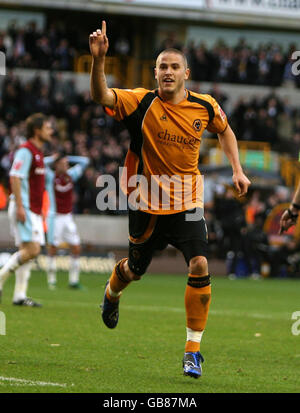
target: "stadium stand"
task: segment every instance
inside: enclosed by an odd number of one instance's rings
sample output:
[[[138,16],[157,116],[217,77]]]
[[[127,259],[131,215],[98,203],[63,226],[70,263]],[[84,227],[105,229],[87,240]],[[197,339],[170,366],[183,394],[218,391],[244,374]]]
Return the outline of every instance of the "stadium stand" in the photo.
[[[198,44],[192,42],[183,45],[173,38],[167,38],[162,43],[156,54],[165,47],[178,47],[186,54],[191,70],[193,80],[244,84],[265,85],[276,87],[289,84],[293,87],[300,87],[299,76],[292,75],[291,66],[294,62],[291,58],[293,52],[297,50],[296,44],[290,43],[287,50],[284,50],[282,45],[273,42],[263,43],[255,47],[247,43],[246,39],[240,38],[233,47],[220,39],[211,47],[206,46],[205,42]],[[20,67],[53,70],[72,70],[78,66],[78,59],[89,53],[87,46],[80,44],[87,34],[82,30],[74,35],[74,31],[67,31],[60,22],[53,22],[43,31],[38,29],[34,21],[23,27],[18,27],[12,22],[5,31],[0,32],[0,50],[7,55],[7,68],[13,68]],[[123,57],[124,62],[130,54],[131,49],[130,40],[122,32],[119,37],[115,38],[111,48],[113,55]],[[153,57],[148,55],[148,59]]]
[[[81,83],[80,72],[88,74],[90,66],[87,43],[82,40],[86,34],[81,28],[76,34],[73,29],[68,30],[59,22],[49,20],[46,28],[40,30],[33,21],[22,28],[11,23],[0,35],[0,50],[6,54],[8,73],[0,82],[0,166],[1,170],[0,209],[5,209],[7,204],[8,173],[14,151],[24,139],[24,120],[31,112],[42,112],[50,116],[55,128],[55,135],[52,145],[46,148],[46,155],[61,148],[68,154],[89,156],[91,163],[76,186],[75,214],[126,214],[125,210],[118,210],[118,194],[116,194],[116,210],[99,211],[95,202],[100,189],[95,185],[102,174],[111,174],[118,182],[119,166],[123,164],[129,143],[128,131],[106,115],[101,107],[92,102],[88,92],[87,78]],[[265,222],[267,215],[261,216],[261,211],[271,211],[269,204],[276,200],[282,203],[287,201],[300,173],[297,160],[300,143],[300,111],[294,99],[288,99],[300,85],[300,76],[294,76],[291,72],[291,55],[297,46],[291,43],[286,49],[274,42],[263,43],[255,47],[240,39],[233,45],[228,45],[220,39],[213,47],[194,43],[182,44],[174,38],[165,39],[157,51],[166,46],[180,48],[185,52],[191,68],[192,77],[191,88],[201,89],[205,85],[205,93],[211,93],[224,108],[236,133],[245,162],[254,167],[250,174],[254,182],[246,202],[235,201],[238,220],[245,223],[241,228],[237,237],[241,242],[235,245],[248,245],[252,228]],[[200,157],[200,168],[206,175],[208,184],[207,197],[207,218],[212,245],[212,254],[218,258],[225,259],[229,250],[230,240],[219,206],[230,204],[227,186],[230,181],[230,172],[219,157],[216,136],[206,135],[203,141],[203,152]],[[118,87],[133,87],[136,73],[140,70],[141,82],[147,86],[153,81],[152,68],[154,63],[146,55],[144,61],[132,57],[132,42],[124,30],[119,37],[113,37],[111,48],[113,57],[108,57],[107,61],[111,84]],[[263,93],[249,96],[246,85],[257,88]],[[224,174],[213,183],[216,170],[224,167]],[[280,185],[288,184],[289,189],[282,194]],[[240,253],[245,254],[250,248],[243,247]],[[239,95],[232,93],[237,85]],[[244,259],[250,266],[251,257]],[[257,211],[258,223],[255,217]]]

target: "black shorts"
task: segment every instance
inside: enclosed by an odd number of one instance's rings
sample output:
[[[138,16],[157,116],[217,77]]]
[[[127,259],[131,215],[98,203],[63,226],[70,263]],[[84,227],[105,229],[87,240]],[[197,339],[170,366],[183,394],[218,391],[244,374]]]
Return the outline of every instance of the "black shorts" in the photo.
[[[190,221],[186,219],[187,214],[195,214],[198,210],[193,210],[167,215],[158,215],[150,214],[140,211],[129,210],[129,257],[128,261],[129,267],[136,275],[143,275],[151,262],[154,252],[165,249],[169,243],[183,253],[187,266],[189,263],[190,259],[196,256],[203,256],[207,257],[208,251],[208,237],[206,224],[204,218]]]

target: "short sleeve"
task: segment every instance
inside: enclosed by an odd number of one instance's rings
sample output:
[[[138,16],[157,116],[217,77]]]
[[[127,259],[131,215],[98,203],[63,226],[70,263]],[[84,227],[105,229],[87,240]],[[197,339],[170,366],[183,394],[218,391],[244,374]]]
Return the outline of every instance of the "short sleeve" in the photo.
[[[136,110],[141,100],[148,91],[142,88],[132,89],[120,89],[114,88],[110,90],[112,90],[115,95],[115,105],[113,109],[111,109],[104,107],[105,112],[110,116],[114,117],[116,120],[120,121],[124,119],[124,118],[128,116]]]
[[[226,114],[224,112],[221,107],[214,98],[211,97],[211,101],[210,102],[213,108],[214,113],[214,117],[213,119],[208,125],[206,129],[210,132],[213,133],[220,133],[224,132],[228,125],[228,122]]]
[[[23,179],[28,177],[31,165],[32,159],[32,155],[30,151],[26,148],[21,148],[16,151],[14,159],[9,175],[11,176],[15,176]]]

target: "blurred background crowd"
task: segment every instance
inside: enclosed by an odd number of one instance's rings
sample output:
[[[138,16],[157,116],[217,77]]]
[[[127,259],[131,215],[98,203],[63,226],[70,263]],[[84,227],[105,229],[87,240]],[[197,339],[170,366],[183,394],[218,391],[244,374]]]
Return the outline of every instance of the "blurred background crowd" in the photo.
[[[62,71],[72,71],[77,53],[88,53],[87,44],[88,34],[66,29],[63,25],[52,23],[43,32],[33,22],[22,28],[12,25],[0,33],[0,50],[6,54],[8,71],[0,87],[0,209],[7,208],[8,175],[15,149],[25,140],[25,118],[34,112],[43,112],[50,117],[55,131],[52,144],[46,147],[46,155],[61,150],[70,155],[89,156],[90,164],[76,185],[74,197],[74,213],[85,214],[100,214],[95,203],[99,190],[96,184],[98,177],[104,174],[114,175],[118,183],[119,167],[123,165],[130,139],[127,131],[122,125],[106,115],[102,107],[91,100],[89,91],[79,92],[75,79],[63,79]],[[210,92],[225,109],[229,121],[239,141],[268,142],[272,150],[288,155],[292,159],[297,159],[300,145],[300,109],[274,92],[264,97],[241,96],[233,105],[219,83],[234,83],[270,86],[290,85],[294,88],[300,87],[300,76],[293,76],[291,69],[291,55],[297,46],[291,44],[285,53],[276,43],[261,44],[258,48],[250,47],[244,39],[240,39],[235,46],[229,46],[220,40],[211,48],[191,42],[184,46],[171,37],[163,42],[157,52],[166,47],[177,47],[184,51],[188,59],[194,81],[208,81],[214,84]],[[273,248],[264,229],[264,225],[269,212],[278,204],[288,202],[291,196],[291,190],[276,187],[262,188],[252,187],[246,200],[238,200],[227,185],[214,185],[206,207],[206,217],[209,230],[212,256],[227,260],[229,274],[233,275],[237,273],[259,274],[263,262],[268,262],[270,275],[279,276],[282,266],[286,269],[292,263],[288,262],[296,251],[297,244],[292,239],[279,248]],[[131,52],[131,39],[122,34],[111,38],[110,54],[128,56]],[[37,74],[25,83],[11,68],[48,69],[47,83]],[[111,214],[121,214],[116,203],[116,209],[103,212]],[[211,135],[212,140],[218,137]]]
[[[290,43],[286,49],[275,42],[263,42],[255,47],[247,43],[246,39],[240,36],[235,45],[228,45],[223,39],[218,39],[213,46],[208,47],[204,41],[197,44],[192,40],[186,45],[179,42],[174,35],[170,34],[162,43],[156,52],[157,54],[165,48],[174,47],[180,49],[186,54],[191,70],[193,80],[200,81],[222,82],[259,85],[268,85],[276,87],[290,83],[298,88],[300,87],[300,78],[292,73],[291,67],[294,62],[292,55],[297,49],[296,44]],[[6,30],[0,31],[0,50],[7,55],[7,64],[8,68],[17,67],[56,70],[73,70],[75,57],[80,54],[89,53],[86,40],[89,33],[81,28],[69,28],[61,22],[52,21],[45,30],[39,29],[34,21],[21,28],[12,22]],[[118,27],[117,36],[113,27],[110,32],[110,49],[109,54],[122,56],[128,56],[132,53],[131,38],[129,34],[121,31]]]
[[[118,167],[123,163],[129,144],[129,136],[127,131],[122,125],[105,114],[103,108],[92,101],[89,92],[77,92],[74,80],[63,80],[60,72],[51,71],[49,75],[49,82],[45,82],[37,75],[27,82],[22,82],[13,72],[9,72],[2,84],[0,95],[0,165],[2,173],[7,178],[13,152],[24,138],[24,119],[34,112],[41,112],[50,116],[55,129],[55,134],[52,147],[56,149],[60,148],[69,154],[89,156],[91,160],[90,166],[86,173],[85,179],[94,194],[85,194],[79,197],[80,200],[74,209],[79,213],[94,212],[95,205],[94,200],[96,190],[94,183],[99,174],[118,174]],[[232,107],[226,104],[227,96],[220,91],[219,87],[215,86],[211,93],[221,105],[228,107],[227,116],[239,140],[268,142],[273,150],[288,154],[297,159],[298,155],[297,150],[300,146],[300,109],[289,104],[274,94],[261,99],[252,99],[242,98]],[[211,138],[218,138],[212,134]],[[47,148],[50,153],[52,148]]]
[[[15,149],[25,140],[25,118],[34,112],[41,112],[47,114],[50,118],[55,130],[51,145],[45,148],[46,154],[59,150],[71,155],[88,156],[90,160],[90,165],[77,187],[78,197],[74,204],[74,212],[81,213],[98,213],[95,200],[98,190],[96,186],[97,177],[103,174],[115,175],[118,180],[118,168],[122,165],[129,146],[129,136],[127,130],[121,125],[105,114],[102,107],[93,103],[88,92],[77,93],[75,84],[71,81],[63,81],[59,75],[52,74],[49,85],[44,84],[40,77],[35,77],[29,82],[24,85],[19,81],[18,77],[11,73],[5,79],[1,92],[0,111],[1,115],[0,126],[0,163],[2,180],[7,184],[9,171]]]

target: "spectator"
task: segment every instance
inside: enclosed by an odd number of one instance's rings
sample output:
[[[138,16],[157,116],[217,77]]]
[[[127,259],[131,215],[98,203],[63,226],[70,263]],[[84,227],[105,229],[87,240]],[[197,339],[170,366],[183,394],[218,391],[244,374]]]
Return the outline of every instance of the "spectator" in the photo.
[[[209,78],[210,64],[209,60],[208,55],[206,52],[204,45],[202,45],[197,48],[194,52],[192,59],[192,65],[191,69],[193,80],[198,81],[204,81],[208,79]]]
[[[173,48],[181,50],[182,49],[182,45],[178,40],[175,32],[169,32],[166,38],[163,40],[156,53],[158,55],[161,51],[166,49],[169,48]]]
[[[73,49],[69,47],[69,44],[67,39],[61,39],[58,46],[55,51],[54,58],[53,67],[58,70],[72,70],[74,53]]]
[[[37,61],[39,62],[39,66],[41,69],[45,69],[49,70],[51,66],[53,59],[52,51],[51,50],[48,37],[45,35],[43,36],[37,40],[36,55]]]
[[[130,53],[130,44],[127,37],[124,34],[120,34],[122,35],[116,40],[115,45],[115,55],[124,57],[128,57]]]
[[[267,84],[268,75],[270,70],[270,67],[269,62],[267,58],[267,54],[265,50],[260,50],[258,60],[258,84],[263,85]]]
[[[280,52],[276,52],[271,63],[270,68],[269,77],[270,85],[276,87],[280,86],[282,82],[283,78],[284,64],[284,60],[282,55]]]

